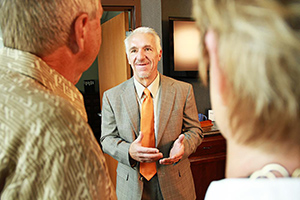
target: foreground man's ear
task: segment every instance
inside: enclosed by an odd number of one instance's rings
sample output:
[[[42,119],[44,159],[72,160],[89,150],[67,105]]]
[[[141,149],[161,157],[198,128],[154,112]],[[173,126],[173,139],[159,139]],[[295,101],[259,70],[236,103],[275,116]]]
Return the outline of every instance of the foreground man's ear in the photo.
[[[78,49],[78,51],[82,51],[84,48],[84,42],[87,36],[87,26],[89,18],[88,19],[88,14],[84,13],[82,14],[81,14],[75,19],[74,26],[74,31],[75,41],[77,45]]]

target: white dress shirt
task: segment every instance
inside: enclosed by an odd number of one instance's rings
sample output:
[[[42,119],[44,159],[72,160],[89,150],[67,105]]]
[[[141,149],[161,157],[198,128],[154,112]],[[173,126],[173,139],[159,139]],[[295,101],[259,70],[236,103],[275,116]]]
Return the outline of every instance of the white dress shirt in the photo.
[[[154,121],[155,137],[155,141],[157,137],[158,123],[155,122],[159,121],[159,118],[158,105],[160,97],[160,77],[159,72],[158,74],[154,81],[147,87],[148,89],[151,93],[153,99],[154,109]],[[134,78],[134,83],[136,91],[136,96],[139,103],[139,110],[141,114],[141,106],[145,96],[143,92],[146,87],[145,87]],[[157,146],[157,142],[156,140],[156,144]]]

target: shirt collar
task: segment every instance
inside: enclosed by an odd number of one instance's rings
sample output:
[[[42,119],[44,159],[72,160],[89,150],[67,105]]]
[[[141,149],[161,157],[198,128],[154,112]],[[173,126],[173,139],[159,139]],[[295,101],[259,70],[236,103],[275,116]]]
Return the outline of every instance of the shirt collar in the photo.
[[[15,71],[31,78],[37,81],[46,88],[52,92],[56,95],[60,96],[70,102],[81,115],[87,122],[87,116],[86,111],[84,106],[83,97],[77,88],[69,81],[55,70],[50,67],[40,58],[30,53],[5,47],[0,50],[0,57],[3,63],[0,63],[0,67],[8,70]]]
[[[160,75],[158,72],[158,74],[152,83],[147,87],[151,93],[153,98],[155,98],[157,94],[159,88],[160,82]],[[141,98],[142,98],[143,94],[143,92],[146,87],[145,87],[140,83],[137,81],[135,77],[134,78],[134,83],[137,93],[138,97]]]

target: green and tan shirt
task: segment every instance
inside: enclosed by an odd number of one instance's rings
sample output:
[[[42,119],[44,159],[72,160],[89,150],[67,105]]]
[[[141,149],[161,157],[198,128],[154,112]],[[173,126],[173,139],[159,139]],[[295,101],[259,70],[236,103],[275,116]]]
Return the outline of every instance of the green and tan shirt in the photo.
[[[0,53],[0,199],[6,200],[39,199],[59,199],[63,200],[88,199],[116,199],[115,190],[109,177],[103,154],[88,124],[82,96],[75,86],[39,58],[32,54],[9,48],[1,48]]]

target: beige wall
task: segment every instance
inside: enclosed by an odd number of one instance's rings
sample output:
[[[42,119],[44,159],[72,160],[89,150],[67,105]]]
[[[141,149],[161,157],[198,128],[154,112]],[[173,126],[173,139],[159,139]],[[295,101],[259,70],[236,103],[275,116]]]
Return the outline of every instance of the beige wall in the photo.
[[[161,39],[162,37],[162,25],[161,0],[141,0],[141,8],[142,22],[142,26],[147,26],[152,28],[157,32]],[[163,57],[160,62],[158,64],[158,71],[162,73],[163,73],[163,67],[162,62],[163,64]],[[163,45],[162,42],[161,45]]]

